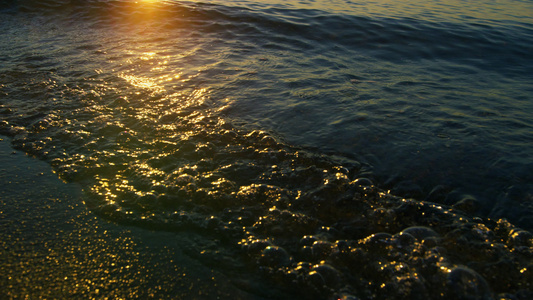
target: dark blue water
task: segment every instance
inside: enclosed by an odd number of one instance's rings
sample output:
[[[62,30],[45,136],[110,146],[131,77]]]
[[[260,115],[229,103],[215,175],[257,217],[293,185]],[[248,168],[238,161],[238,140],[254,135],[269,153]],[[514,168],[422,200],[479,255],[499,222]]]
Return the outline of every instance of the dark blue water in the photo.
[[[193,232],[214,243],[209,251],[198,244],[185,252],[215,269],[224,269],[221,257],[240,257],[224,264],[238,266],[232,276],[255,295],[268,298],[285,296],[382,298],[407,297],[494,297],[530,295],[532,239],[527,230],[533,229],[533,48],[533,4],[528,1],[331,1],[110,1],[7,1],[0,4],[0,132],[11,138],[13,146],[51,164],[60,178],[83,186],[85,205],[93,212],[109,221],[158,231]],[[268,295],[241,281],[257,275],[280,290]],[[411,226],[423,226],[424,234],[410,232]],[[503,279],[497,273],[514,273]]]

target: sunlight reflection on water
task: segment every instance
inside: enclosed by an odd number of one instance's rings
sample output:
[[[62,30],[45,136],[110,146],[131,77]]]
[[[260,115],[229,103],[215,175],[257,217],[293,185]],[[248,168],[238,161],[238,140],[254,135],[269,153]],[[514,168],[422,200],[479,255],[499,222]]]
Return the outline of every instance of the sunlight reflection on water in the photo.
[[[244,289],[267,298],[294,293],[302,298],[348,298],[435,297],[462,298],[519,292],[529,288],[531,235],[511,224],[531,225],[531,202],[524,201],[531,193],[528,145],[531,136],[529,58],[530,41],[527,23],[473,18],[472,8],[457,9],[432,2],[431,14],[421,14],[429,7],[418,0],[394,5],[389,1],[350,3],[341,1],[321,11],[305,4],[236,2],[222,5],[173,1],[146,4],[123,1],[75,2],[67,9],[44,1],[2,15],[0,36],[13,42],[0,45],[1,113],[0,132],[13,138],[13,146],[50,163],[61,178],[84,186],[86,206],[103,218],[124,225],[142,227],[161,234],[155,243],[168,243],[164,231],[195,233],[200,242],[173,244],[213,269],[225,272]],[[270,289],[252,285],[250,278],[263,278],[277,287]]]

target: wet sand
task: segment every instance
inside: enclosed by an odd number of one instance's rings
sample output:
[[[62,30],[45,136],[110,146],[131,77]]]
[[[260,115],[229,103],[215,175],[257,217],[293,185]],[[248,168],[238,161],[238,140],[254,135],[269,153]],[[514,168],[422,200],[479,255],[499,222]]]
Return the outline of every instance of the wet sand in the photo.
[[[183,254],[180,245],[193,237],[174,233],[156,232],[130,227],[119,226],[103,220],[89,212],[82,201],[82,192],[79,186],[61,182],[47,164],[12,149],[8,138],[0,138],[0,180],[2,187],[0,194],[0,282],[0,299],[29,298],[88,298],[132,299],[163,298],[253,299],[257,297],[244,292],[232,284],[226,276],[205,266]]]

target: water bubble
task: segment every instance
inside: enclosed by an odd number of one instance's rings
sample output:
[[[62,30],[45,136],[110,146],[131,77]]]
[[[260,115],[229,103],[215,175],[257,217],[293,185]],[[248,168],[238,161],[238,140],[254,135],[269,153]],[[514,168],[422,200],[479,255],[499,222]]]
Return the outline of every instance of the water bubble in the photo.
[[[141,208],[144,210],[149,210],[155,207],[157,199],[157,196],[153,194],[149,193],[146,194],[138,198],[136,202],[136,203],[140,209]]]
[[[431,238],[432,237],[436,238],[440,237],[438,233],[437,233],[432,229],[428,227],[422,226],[414,226],[405,229],[400,233],[405,233],[409,234],[417,239],[417,240],[422,241],[425,239]]]
[[[313,259],[313,251],[311,246],[302,246],[300,250],[301,257],[305,260],[312,261]]]
[[[321,264],[313,266],[312,271],[319,273],[323,279],[324,283],[329,287],[333,288],[337,288],[342,285],[341,284],[341,277],[339,271],[330,265],[329,264],[321,263]]]
[[[342,300],[358,300],[360,299],[356,297],[356,296],[348,294],[341,294],[343,295],[339,295],[335,297],[335,299]]]
[[[510,231],[510,235],[509,244],[516,248],[517,247],[533,247],[533,234],[527,231],[519,229],[518,229]]]
[[[369,236],[363,240],[364,243],[369,245],[376,244],[383,244],[381,243],[387,244],[390,239],[393,236],[391,235],[392,234],[380,232],[382,233],[376,233]]]
[[[45,130],[49,127],[51,126],[51,125],[50,121],[46,119],[42,119],[37,121],[31,125],[31,130],[34,132],[39,132]]]
[[[331,243],[326,241],[321,241],[319,240],[314,242],[312,246],[311,245],[313,257],[318,260],[324,259],[330,255],[332,251],[332,247],[333,247]]]
[[[218,229],[221,229],[222,225],[222,222],[218,217],[212,216],[206,220],[206,224],[205,224],[207,229],[210,230],[214,231]]]
[[[453,204],[453,208],[469,213],[473,213],[477,211],[480,207],[480,205],[479,200],[475,197],[471,195],[466,195],[460,199],[457,203]]]
[[[287,266],[290,264],[291,260],[290,256],[285,249],[278,246],[267,246],[262,252],[260,257],[259,262],[262,265],[275,268]]]
[[[424,201],[440,203],[444,203],[445,200],[447,196],[450,191],[450,189],[446,187],[441,185],[437,185],[430,191]]]
[[[265,248],[272,245],[269,241],[265,240],[258,239],[252,241],[248,244],[247,245],[247,250],[250,255],[255,255],[262,252]]]
[[[484,278],[476,272],[466,267],[459,266],[452,269],[447,276],[447,286],[449,287],[451,294],[451,298],[458,299],[492,299],[492,294],[488,284]]]
[[[348,251],[350,250],[350,246],[348,242],[344,240],[337,240],[335,243],[337,250],[342,251]]]
[[[262,143],[269,146],[272,146],[277,144],[276,140],[272,137],[270,136],[264,136],[261,140]]]
[[[414,237],[410,234],[406,232],[401,232],[399,233],[394,235],[393,238],[398,248],[409,248],[413,246],[416,242],[417,241],[415,237]]]
[[[393,187],[391,191],[393,194],[405,197],[412,198],[420,198],[423,196],[423,192],[421,187],[415,183],[410,180],[406,180],[398,183]]]
[[[223,141],[229,142],[233,141],[239,137],[238,133],[233,130],[225,130],[222,135],[221,138]]]
[[[326,283],[325,284],[325,280],[321,274],[316,271],[312,271],[308,273],[307,280],[314,286],[320,288],[324,287]]]
[[[369,187],[373,186],[373,182],[370,179],[366,178],[358,178],[353,181],[352,180],[352,184],[356,186],[357,187],[363,188],[365,187]]]

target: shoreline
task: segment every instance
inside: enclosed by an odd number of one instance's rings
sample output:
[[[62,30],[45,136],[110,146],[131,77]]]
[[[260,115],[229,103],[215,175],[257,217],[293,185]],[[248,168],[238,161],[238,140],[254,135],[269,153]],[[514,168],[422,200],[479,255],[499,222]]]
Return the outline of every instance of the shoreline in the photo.
[[[0,136],[0,181],[7,183],[0,193],[1,214],[0,219],[3,229],[0,233],[2,249],[0,257],[0,285],[4,287],[0,293],[0,298],[65,298],[74,296],[86,298],[103,297],[132,299],[137,298],[199,297],[218,298],[251,299],[255,297],[235,287],[226,276],[201,264],[183,253],[180,244],[187,241],[188,236],[165,232],[154,232],[138,228],[122,226],[105,221],[91,213],[81,201],[81,189],[74,184],[63,183],[52,171],[49,165],[13,149],[8,138]]]

